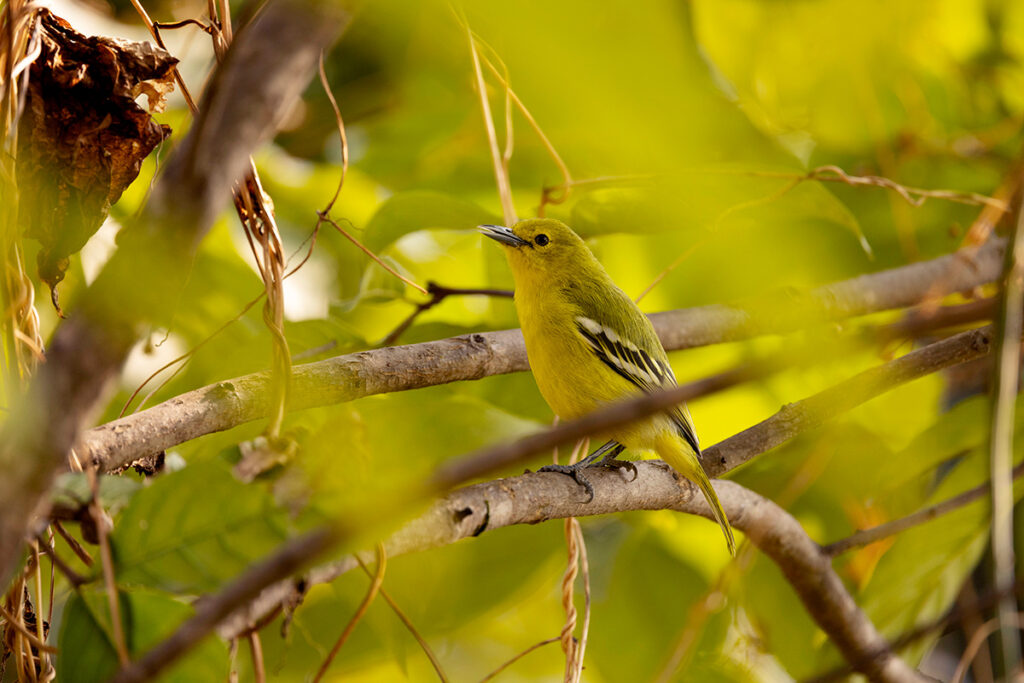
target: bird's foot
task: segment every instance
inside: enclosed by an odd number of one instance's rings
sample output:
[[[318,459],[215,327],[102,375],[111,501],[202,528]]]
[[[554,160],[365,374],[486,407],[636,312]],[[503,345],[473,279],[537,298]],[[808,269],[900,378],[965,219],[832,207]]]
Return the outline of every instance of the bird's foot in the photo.
[[[678,481],[680,476],[677,470],[668,463],[662,460],[653,459],[655,460],[647,460],[650,464],[666,471],[672,474],[674,478]]]
[[[584,502],[589,503],[594,499],[594,488],[588,477],[584,474],[584,470],[591,466],[591,463],[582,461],[573,465],[565,465],[553,464],[542,467],[537,471],[542,472],[555,472],[570,476],[580,485],[585,489],[588,494],[588,499]]]
[[[628,481],[635,481],[638,475],[638,471],[634,462],[626,460],[622,460],[611,457],[607,457],[592,466],[609,467],[614,467],[620,469],[624,469],[632,473],[632,478]]]
[[[584,470],[593,467],[613,467],[630,471],[633,475],[632,482],[638,477],[638,471],[633,461],[621,460],[615,458],[623,449],[620,445],[613,449],[606,449],[609,451],[603,459],[597,462],[593,462],[593,456],[572,465],[548,465],[539,469],[540,472],[556,472],[570,476],[588,492],[587,504],[593,500],[595,494],[593,486],[588,477],[584,474]]]

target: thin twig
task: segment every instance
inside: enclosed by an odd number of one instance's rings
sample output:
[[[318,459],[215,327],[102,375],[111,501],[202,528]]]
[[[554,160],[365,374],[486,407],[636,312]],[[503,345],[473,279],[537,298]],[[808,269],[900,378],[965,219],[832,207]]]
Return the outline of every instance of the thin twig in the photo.
[[[964,582],[958,595],[955,604],[966,611],[960,627],[969,641],[983,624],[982,615],[979,611],[970,609],[977,605],[978,595],[974,586],[973,577],[969,577]],[[979,646],[979,652],[980,656],[976,656],[971,664],[972,672],[976,683],[995,683],[991,653],[986,641]]]
[[[588,552],[581,526],[574,517],[575,531],[577,535],[577,544],[580,550],[580,565],[583,582],[584,598],[584,613],[580,636],[574,649],[576,656],[575,669],[573,677],[573,683],[580,683],[584,666],[585,655],[589,637],[589,632],[592,610],[592,599],[590,569]]]
[[[70,535],[62,525],[59,520],[52,520],[52,526],[57,530],[59,535],[67,542],[69,546],[79,559],[87,566],[92,567],[94,560],[75,538]]]
[[[254,630],[249,633],[247,638],[249,645],[253,668],[255,683],[266,683],[266,674],[262,646],[258,630]]]
[[[720,171],[726,173],[737,173],[757,177],[778,178],[796,180],[801,182],[806,181],[836,182],[856,187],[874,187],[891,190],[897,194],[909,204],[915,207],[920,207],[929,199],[936,199],[971,205],[991,207],[1002,212],[1008,211],[1008,204],[1001,199],[976,193],[942,189],[937,190],[908,187],[883,176],[859,176],[848,174],[840,167],[833,165],[826,165],[815,168],[804,174],[784,172],[754,171]]]
[[[988,481],[953,497],[931,506],[924,508],[904,517],[867,529],[859,531],[845,538],[823,547],[823,552],[831,556],[837,556],[857,547],[862,547],[897,534],[930,521],[985,497],[992,489],[992,482]],[[1024,474],[1024,463],[1020,463],[1011,471],[1011,478],[1015,480]]]
[[[967,668],[974,659],[980,647],[992,633],[1005,628],[1007,624],[999,616],[984,623],[973,635],[964,650],[950,683],[962,683],[966,674]],[[1024,630],[1024,614],[1016,613],[1013,625],[1013,631],[1019,635],[1019,631]],[[1010,680],[1009,675],[1006,680]]]
[[[53,624],[54,598],[56,579],[56,569],[54,563],[51,562],[49,589],[49,597],[47,621]],[[47,528],[48,539],[43,540],[41,536],[39,540],[44,548],[55,555],[55,537],[53,531]]]
[[[1007,247],[1001,297],[1001,312],[996,326],[990,435],[990,457],[992,496],[992,522],[991,537],[993,560],[994,585],[1011,585],[1014,581],[1013,489],[1012,480],[1015,408],[1019,379],[1021,337],[1024,330],[1024,197],[1022,197],[1016,224]],[[1004,677],[1015,677],[1021,664],[1020,636],[1016,627],[1017,607],[1015,599],[1006,598],[997,606],[1000,623]]]
[[[336,221],[323,212],[318,212],[318,215],[326,222],[333,226],[341,234],[386,271],[423,294],[427,295],[428,291],[423,287],[402,275],[388,265],[378,256],[347,231],[340,226]]]
[[[383,544],[377,544],[377,568],[367,592],[360,604],[323,662],[313,679],[314,683],[318,683],[326,673],[336,656],[368,609],[379,592],[385,574],[387,559]]]
[[[172,22],[152,22],[154,28],[158,30],[173,30],[183,28],[191,25],[212,36],[215,28],[196,19],[188,18],[183,20]]]
[[[113,566],[113,562],[108,535],[109,531],[107,517],[100,503],[98,479],[95,469],[91,467],[86,470],[92,492],[92,498],[89,504],[89,512],[97,532],[104,583],[110,614],[114,643],[120,666],[123,668],[129,664],[130,658],[126,642]]]
[[[503,165],[501,152],[499,148],[494,124],[475,40],[473,34],[464,17],[457,17],[466,30],[475,79],[475,83],[478,93],[486,132],[491,154],[496,183],[506,225],[512,226],[517,220],[512,195],[509,178]]]
[[[44,541],[41,545],[43,552],[51,559],[51,565],[60,570],[73,588],[77,588],[82,585],[88,583],[88,579],[82,576],[73,569],[57,554],[56,549]]]
[[[517,654],[481,679],[479,683],[486,683],[494,678],[507,668],[525,656],[538,649],[543,646],[560,641],[560,637],[556,636],[536,643],[528,648]]]
[[[207,344],[217,337],[220,333],[239,320],[266,295],[265,289],[255,298],[250,301],[232,318],[224,322],[215,330],[184,353],[169,361],[153,372],[139,384],[125,402],[118,417],[123,417],[128,410],[134,400],[146,385],[167,369],[181,362],[182,366],[166,379],[144,398],[133,412],[137,412],[143,408],[149,399],[153,395],[167,384],[184,366],[184,361],[188,360]]]
[[[43,628],[43,593],[39,545],[40,541],[37,539],[31,543],[33,564],[34,562],[35,567],[33,572],[36,604],[35,615],[35,626],[37,638],[39,642],[44,642],[46,638]],[[46,672],[51,666],[49,659],[44,653],[40,652],[38,656],[40,670]],[[50,607],[52,610],[52,601]]]
[[[686,248],[671,264],[661,271],[641,293],[634,300],[637,304],[658,285],[667,276],[684,262],[701,246],[708,240],[704,239],[697,242]]]
[[[166,46],[160,35],[158,25],[152,20],[139,0],[130,0],[131,4],[145,24],[156,42],[160,47],[166,50]],[[177,67],[173,67],[174,77],[190,111],[194,114],[198,111],[198,107]]]
[[[417,304],[416,309],[408,316],[391,332],[381,341],[380,345],[385,347],[394,345],[400,337],[413,323],[420,315],[436,306],[450,296],[457,295],[474,295],[495,297],[512,298],[513,294],[511,290],[480,288],[460,288],[446,287],[428,280],[427,289],[431,298],[424,302]]]
[[[567,199],[569,191],[573,183],[571,173],[554,146],[537,122],[529,110],[510,86],[507,69],[494,50],[488,45],[478,39],[478,42],[491,52],[504,69],[504,76],[486,55],[480,55],[484,64],[504,88],[506,92],[535,133],[558,168],[563,180],[564,191],[562,196],[555,198],[549,196],[548,188],[544,188],[537,216],[543,216],[545,203],[560,203]]]
[[[448,683],[448,678],[443,669],[435,653],[404,612],[382,587],[379,592],[381,596],[415,639],[428,658],[442,683]],[[372,576],[368,568],[362,560],[356,555],[356,560],[361,568],[368,576]]]
[[[319,57],[318,66],[318,73],[321,85],[331,105],[340,139],[341,165],[341,171],[335,192],[330,200],[320,213],[329,214],[340,195],[349,167],[349,146],[345,127],[339,106],[327,77],[325,67],[325,51],[322,50]],[[319,226],[319,219],[317,225]]]
[[[564,683],[576,683],[578,676],[582,669],[583,653],[582,649],[583,639],[578,640],[574,637],[578,616],[574,598],[574,589],[577,576],[581,568],[581,557],[585,555],[585,544],[578,521],[572,517],[564,519],[563,528],[567,550],[567,564],[561,580],[561,603],[566,616],[561,632],[561,644],[565,659],[563,678]],[[570,454],[568,464],[575,464],[581,455],[589,451],[590,438],[585,438],[577,442]],[[588,586],[587,604],[589,608],[589,584]],[[557,465],[557,447],[554,451]]]

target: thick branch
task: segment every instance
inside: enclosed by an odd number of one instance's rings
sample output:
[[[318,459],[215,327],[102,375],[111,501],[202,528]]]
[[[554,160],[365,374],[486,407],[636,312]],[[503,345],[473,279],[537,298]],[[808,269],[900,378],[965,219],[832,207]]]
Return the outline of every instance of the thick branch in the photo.
[[[457,490],[431,505],[427,512],[398,531],[385,544],[388,556],[424,551],[506,526],[538,523],[549,520],[639,510],[670,509],[711,518],[711,512],[699,491],[686,480],[677,481],[674,474],[660,462],[640,462],[636,481],[626,481],[618,471],[596,469],[590,474],[595,490],[594,500],[588,504],[580,488],[568,477],[544,473],[534,473],[484,483]],[[776,504],[732,482],[715,481],[715,487],[732,525],[741,531],[779,566],[814,619],[854,667],[876,681],[917,681],[923,679],[889,650],[887,643],[855,603],[832,568],[829,556],[810,539],[797,521]],[[220,628],[222,635],[233,635],[295,591],[291,582],[272,586],[243,613],[238,613]],[[359,565],[351,555],[335,563],[313,570],[306,580],[307,584],[329,581]]]
[[[705,466],[714,477],[858,404],[914,378],[988,353],[990,328],[983,328],[962,333],[865,372],[802,401],[787,406],[774,416],[706,450]],[[471,517],[474,507],[448,505],[465,492],[510,486],[510,482],[550,480],[570,483],[571,493],[551,501],[544,495],[534,496],[529,488],[516,488],[511,504],[522,506],[513,523],[530,523],[559,516],[552,511],[567,505],[581,506],[582,493],[572,482],[558,474],[539,474],[480,485],[452,493],[390,539],[385,547],[391,556],[446,544],[496,526],[495,517],[508,513],[490,508],[491,518],[478,518],[466,527],[458,517]],[[520,461],[530,455],[607,428],[609,424],[631,420],[684,398],[685,386],[674,392],[647,395],[508,444],[502,444],[457,460],[441,468],[433,478],[433,485],[442,489]],[[258,599],[236,614],[219,629],[227,636],[235,635],[267,615],[296,591],[291,581],[268,587]],[[595,495],[594,502],[564,514],[571,517],[633,509],[654,509],[638,503],[647,495],[642,480],[629,491]],[[312,570],[304,579],[305,586],[330,581],[354,566],[352,558]],[[830,555],[815,546],[815,554],[827,559]],[[609,474],[594,471],[604,482]],[[525,519],[527,514],[540,515],[540,519]],[[830,408],[828,401],[838,401]]]
[[[963,291],[992,281],[999,276],[1003,242],[995,242],[971,253],[961,252],[924,262],[828,285],[781,303],[761,301],[739,308],[715,305],[655,314],[650,316],[665,346],[672,350],[742,339],[759,334],[787,333],[807,326],[809,320],[837,320],[866,313],[909,306],[924,300],[936,280],[945,281],[948,291]],[[372,350],[294,367],[291,411],[337,403],[373,395],[526,370],[528,365],[521,334],[517,329],[464,336],[433,342]],[[186,393],[141,412],[103,425],[85,433],[78,446],[79,456],[112,471],[126,466],[133,461],[209,433],[225,430],[266,415],[267,376],[261,373],[228,380]]]
[[[779,445],[799,434],[859,405],[876,396],[905,383],[942,369],[984,356],[990,352],[992,341],[992,327],[985,327],[966,331],[913,351],[892,361],[872,368],[799,402],[786,405],[772,417],[705,450],[701,458],[710,477],[717,477],[741,465],[755,456]]]
[[[578,485],[556,473],[538,474],[486,483],[451,493],[392,537],[385,546],[391,556],[446,544],[499,526],[626,510],[670,508],[707,516],[710,511],[688,482],[678,486],[673,475],[650,478],[656,463],[640,463],[638,481],[624,485],[619,474],[601,471],[593,472],[601,483],[593,502],[584,504]],[[834,639],[850,663],[877,680],[916,680],[916,674],[894,656],[832,572],[828,554],[807,538],[799,524],[772,503],[729,482],[716,484],[731,521],[779,564],[817,621]],[[721,472],[730,463],[738,464],[863,401],[918,376],[987,353],[989,345],[989,328],[967,331],[863,373],[799,403],[789,405],[773,417],[707,450]],[[538,452],[649,415],[684,399],[687,386],[675,390],[645,395],[520,440],[481,451],[442,467],[428,483],[402,498],[411,502],[435,489],[445,489],[521,461]],[[265,587],[253,601],[236,597],[232,603],[222,592],[213,598],[221,618],[236,610],[220,631],[233,636],[265,617],[296,591],[292,580],[256,585],[248,573],[236,582],[246,586],[245,597]],[[171,641],[179,644],[177,652],[165,650],[161,656],[169,662],[219,623],[211,618],[197,618],[180,627]],[[313,570],[302,582],[306,585],[329,581],[353,567],[354,558]],[[836,391],[844,395],[835,410],[826,410],[821,404]],[[383,509],[378,521],[393,519],[395,509]],[[487,492],[479,501],[461,497]],[[673,481],[670,494],[663,487],[668,480]],[[604,492],[610,481],[620,485]],[[260,566],[275,564],[273,556]]]
[[[899,358],[871,369],[800,401],[786,405],[771,417],[703,451],[701,459],[708,476],[717,477],[745,463],[755,456],[773,448],[874,397],[914,379],[987,354],[990,349],[991,326],[963,332],[909,353]],[[440,492],[473,478],[511,466],[533,455],[595,434],[607,432],[687,400],[698,387],[687,385],[621,402],[547,430],[528,435],[518,440],[485,448],[442,465],[432,478],[432,485]]]
[[[0,585],[4,585],[20,549],[29,519],[44,500],[52,480],[74,442],[80,425],[105,385],[117,372],[137,336],[136,327],[141,321],[165,318],[187,273],[194,248],[230,195],[231,186],[246,168],[248,154],[275,131],[277,121],[290,110],[313,71],[319,51],[337,36],[346,17],[335,5],[314,0],[278,0],[269,4],[232,46],[223,66],[217,71],[202,105],[200,116],[158,180],[143,216],[125,231],[118,250],[79,303],[72,318],[57,330],[45,364],[41,366],[24,400],[16,405],[0,433],[0,501]]]

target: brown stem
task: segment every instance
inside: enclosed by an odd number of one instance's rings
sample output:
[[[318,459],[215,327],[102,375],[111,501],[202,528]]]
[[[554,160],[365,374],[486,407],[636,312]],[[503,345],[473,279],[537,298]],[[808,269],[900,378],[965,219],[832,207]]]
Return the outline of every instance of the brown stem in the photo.
[[[1013,516],[1014,501],[1012,480],[1015,409],[1019,383],[1021,338],[1024,327],[1024,202],[1021,198],[1018,205],[1015,228],[1012,232],[1006,254],[1000,299],[1001,309],[995,328],[995,361],[993,369],[990,433],[990,459],[992,502],[992,521],[991,540],[993,563],[993,586],[1008,585],[1015,583]],[[1008,597],[999,602],[997,611],[1000,633],[1003,675],[1007,677],[1017,677],[1021,659],[1021,651],[1016,598]]]
[[[313,683],[318,683],[326,673],[336,656],[368,609],[376,597],[381,587],[386,569],[386,554],[382,544],[378,544],[377,557],[377,570],[371,578],[370,586],[362,601],[316,673],[313,679]]]
[[[855,533],[845,538],[827,545],[823,549],[827,555],[836,556],[858,547],[862,547],[935,519],[984,497],[991,491],[991,482],[989,481],[934,505],[924,508],[904,517],[867,529]],[[1024,463],[1020,463],[1011,471],[1011,478],[1016,479],[1024,474]]]
[[[430,295],[430,299],[417,305],[414,311],[408,316],[391,332],[385,338],[379,346],[392,346],[420,315],[434,307],[451,295],[475,295],[512,298],[513,294],[510,290],[468,288],[470,289],[445,287],[434,282],[427,282],[427,291]]]
[[[969,618],[973,615],[990,609],[1008,595],[1020,596],[1024,586],[1024,582],[1019,582],[1014,585],[996,590],[992,590],[984,594],[971,604],[954,608],[942,617],[907,632],[892,641],[890,646],[892,650],[897,651],[952,624],[959,623]],[[811,678],[805,679],[804,683],[827,683],[844,679],[854,672],[854,668],[848,665],[844,665]]]
[[[118,372],[136,340],[140,322],[166,319],[186,276],[196,246],[231,194],[232,186],[245,171],[250,151],[273,133],[284,112],[289,111],[313,73],[320,49],[334,40],[349,16],[335,4],[304,0],[272,0],[232,46],[223,65],[217,69],[192,128],[162,170],[143,214],[122,232],[118,250],[80,300],[77,310],[55,332],[47,358],[0,432],[0,501],[0,585],[5,585],[18,559],[30,520],[43,503],[55,477],[76,440],[81,423],[89,414],[106,385]]]

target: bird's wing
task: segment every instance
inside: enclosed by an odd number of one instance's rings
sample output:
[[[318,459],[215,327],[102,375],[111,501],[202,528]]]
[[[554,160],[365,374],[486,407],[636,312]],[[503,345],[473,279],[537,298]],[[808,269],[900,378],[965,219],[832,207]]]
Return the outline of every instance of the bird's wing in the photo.
[[[584,309],[584,314],[577,315],[575,319],[577,330],[600,361],[619,375],[643,391],[650,392],[677,386],[676,378],[667,360],[667,356],[650,323],[628,298],[623,294],[624,302],[616,300],[612,305],[619,309],[619,315],[609,315],[609,311],[596,308]],[[680,434],[699,455],[700,448],[694,425],[686,407],[682,405],[671,410],[669,414]],[[610,320],[618,320],[617,325]],[[625,327],[630,329],[615,329]]]

